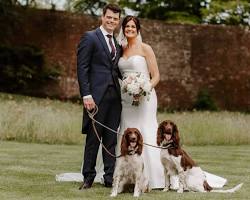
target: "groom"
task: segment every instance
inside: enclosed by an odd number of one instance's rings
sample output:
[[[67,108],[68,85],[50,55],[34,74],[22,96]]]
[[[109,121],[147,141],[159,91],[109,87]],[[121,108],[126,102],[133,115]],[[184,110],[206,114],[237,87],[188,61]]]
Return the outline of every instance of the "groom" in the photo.
[[[82,168],[82,172],[84,179],[83,183],[79,189],[86,189],[91,187],[97,172],[95,169],[97,155],[100,143],[93,129],[91,121],[86,111],[87,110],[91,111],[97,104],[98,108],[98,112],[95,117],[96,120],[104,124],[114,130],[117,130],[120,122],[121,106],[121,96],[118,78],[119,71],[117,65],[119,59],[121,55],[121,49],[118,45],[113,35],[113,32],[118,25],[120,20],[121,10],[117,5],[109,4],[103,8],[103,14],[101,18],[101,26],[93,31],[86,32],[83,37],[82,37],[78,46],[77,61],[77,71],[80,93],[83,100],[84,108],[82,133],[87,134],[86,138],[84,156],[84,163]],[[105,187],[112,187],[112,180],[115,164],[115,158],[111,156],[103,149],[102,150],[104,169],[104,181]],[[115,149],[117,141],[117,135],[114,133],[96,124],[97,131],[102,140],[103,145],[107,148],[109,152],[115,155]]]

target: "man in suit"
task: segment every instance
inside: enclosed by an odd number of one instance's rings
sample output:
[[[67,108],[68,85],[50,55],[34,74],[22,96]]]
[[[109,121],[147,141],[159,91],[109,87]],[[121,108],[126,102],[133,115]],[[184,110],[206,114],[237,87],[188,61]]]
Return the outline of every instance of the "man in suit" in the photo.
[[[92,31],[86,32],[81,39],[78,46],[77,61],[77,73],[81,97],[83,98],[84,110],[84,116],[82,132],[87,134],[86,138],[84,156],[84,163],[82,168],[82,172],[84,179],[83,183],[80,189],[86,189],[91,187],[97,172],[95,169],[97,155],[100,143],[93,129],[91,121],[86,111],[87,110],[91,111],[97,104],[98,108],[98,112],[95,119],[114,130],[118,129],[120,121],[121,107],[121,94],[118,79],[119,70],[117,64],[121,54],[121,49],[117,43],[113,35],[113,32],[118,25],[120,20],[121,9],[117,5],[109,4],[103,8],[102,22],[100,27]],[[115,149],[117,141],[117,135],[114,133],[96,124],[97,131],[102,140],[103,145],[107,148],[109,152],[115,155]],[[115,164],[115,158],[111,156],[103,149],[102,151],[104,167],[104,181],[105,187],[111,187]]]

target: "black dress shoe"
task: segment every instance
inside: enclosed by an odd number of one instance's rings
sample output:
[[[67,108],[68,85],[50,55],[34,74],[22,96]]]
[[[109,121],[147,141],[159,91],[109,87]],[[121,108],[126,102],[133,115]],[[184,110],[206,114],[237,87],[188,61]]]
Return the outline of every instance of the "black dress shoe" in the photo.
[[[79,190],[81,190],[88,189],[92,187],[92,183],[87,182],[83,182],[79,188]]]
[[[105,181],[104,184],[105,187],[110,188],[112,187],[112,182],[109,182]]]

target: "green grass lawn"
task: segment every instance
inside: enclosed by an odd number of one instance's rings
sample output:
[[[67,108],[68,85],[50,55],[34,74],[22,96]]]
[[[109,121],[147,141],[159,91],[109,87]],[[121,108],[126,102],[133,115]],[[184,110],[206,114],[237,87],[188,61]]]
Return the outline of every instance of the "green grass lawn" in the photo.
[[[79,183],[65,183],[55,181],[55,175],[66,172],[80,172],[83,151],[84,137],[81,133],[82,113],[82,106],[78,104],[73,104],[69,102],[62,102],[54,100],[26,97],[25,96],[0,93],[0,200],[11,199],[88,199],[92,200],[101,199],[109,199],[110,189],[105,188],[99,184],[95,184],[90,190],[84,191],[78,191]],[[181,137],[181,141],[185,150],[189,152],[194,160],[205,170],[228,179],[228,185],[224,188],[230,188],[239,183],[244,182],[243,187],[237,192],[233,194],[199,193],[191,193],[178,194],[172,191],[165,194],[159,190],[154,190],[147,194],[142,195],[139,199],[169,199],[173,200],[178,199],[185,199],[189,200],[198,199],[239,199],[241,200],[250,199],[250,170],[249,166],[250,142],[250,115],[244,113],[223,111],[221,112],[192,112],[158,113],[158,121],[169,119],[174,121],[178,126]],[[133,199],[132,194],[127,193],[119,195],[116,199]]]
[[[64,172],[79,172],[82,159],[82,145],[60,145],[56,144],[52,145],[46,144],[24,143],[9,141],[0,141],[0,200],[15,199],[61,199],[87,199],[91,200],[102,199],[109,199],[110,189],[106,188],[99,184],[95,184],[91,189],[84,191],[78,191],[79,183],[59,182],[55,182],[55,175]],[[233,199],[244,200],[249,199],[250,195],[249,186],[250,188],[250,170],[249,166],[250,160],[250,146],[245,145],[233,146],[186,146],[184,147],[191,155],[194,160],[205,170],[228,179],[228,185],[224,188],[230,188],[239,183],[244,182],[243,187],[235,193],[231,194],[203,193],[192,193],[192,192],[180,194],[173,192],[164,193],[158,190],[154,190],[147,194],[143,194],[139,199],[155,199],[164,200],[168,199],[175,200],[180,199],[187,200],[202,199],[206,200],[223,199]],[[115,199],[133,199],[131,192],[118,195]]]

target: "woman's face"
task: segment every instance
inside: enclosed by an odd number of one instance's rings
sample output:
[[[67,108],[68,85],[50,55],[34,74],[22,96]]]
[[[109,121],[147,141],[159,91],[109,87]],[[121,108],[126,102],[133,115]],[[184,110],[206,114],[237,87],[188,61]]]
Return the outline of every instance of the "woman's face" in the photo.
[[[136,37],[138,33],[137,34],[137,30],[135,22],[132,20],[130,20],[126,25],[124,31],[124,35],[128,38],[132,38]]]

